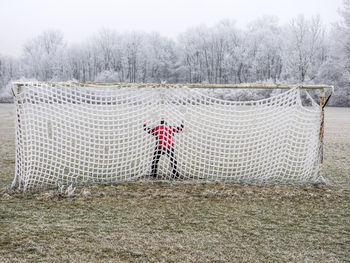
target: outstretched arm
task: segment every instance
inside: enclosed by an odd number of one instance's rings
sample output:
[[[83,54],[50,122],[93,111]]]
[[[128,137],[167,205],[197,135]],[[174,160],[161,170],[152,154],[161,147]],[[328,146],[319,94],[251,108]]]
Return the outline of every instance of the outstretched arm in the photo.
[[[177,127],[173,129],[173,132],[177,132],[182,131],[182,130],[184,127],[184,120],[180,121],[182,122],[180,126],[181,127]]]
[[[144,131],[148,131],[146,132],[151,133],[151,129],[148,127],[147,126],[146,122],[144,122],[143,127],[144,127]]]
[[[154,135],[155,128],[151,128],[147,127],[147,125],[145,121],[143,127],[144,127],[144,131],[147,131],[148,134],[152,134],[154,137],[155,133]]]

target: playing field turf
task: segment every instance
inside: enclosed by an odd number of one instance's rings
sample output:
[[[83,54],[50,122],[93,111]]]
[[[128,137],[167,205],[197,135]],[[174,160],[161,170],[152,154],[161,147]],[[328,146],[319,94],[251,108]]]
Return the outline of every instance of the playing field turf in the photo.
[[[330,108],[326,109],[324,177],[330,184],[314,186],[199,183],[168,183],[142,182],[104,186],[78,187],[70,198],[57,190],[52,190],[25,195],[13,192],[8,189],[14,175],[14,104],[0,104],[0,262],[168,262],[347,262],[350,257],[350,108]]]

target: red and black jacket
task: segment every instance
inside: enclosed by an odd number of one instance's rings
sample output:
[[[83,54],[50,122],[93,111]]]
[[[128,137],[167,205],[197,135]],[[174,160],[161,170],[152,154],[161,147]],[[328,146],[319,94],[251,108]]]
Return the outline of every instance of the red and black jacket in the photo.
[[[144,125],[144,130],[156,137],[156,147],[159,149],[166,149],[166,148],[170,149],[174,147],[174,143],[172,141],[172,134],[180,132],[185,127],[182,123],[180,127],[175,127],[169,126],[162,124],[151,129],[145,124]]]

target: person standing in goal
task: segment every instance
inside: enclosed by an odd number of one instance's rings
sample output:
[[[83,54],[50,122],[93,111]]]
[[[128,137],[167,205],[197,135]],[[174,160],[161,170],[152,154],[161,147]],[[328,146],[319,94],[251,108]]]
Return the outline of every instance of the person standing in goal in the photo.
[[[170,162],[173,169],[172,172],[172,178],[178,178],[179,174],[177,170],[177,162],[174,150],[174,144],[172,141],[172,134],[180,132],[184,127],[184,121],[183,119],[180,127],[173,127],[169,125],[163,120],[161,120],[159,125],[151,129],[151,128],[147,127],[146,121],[144,124],[144,131],[146,131],[154,136],[156,140],[156,146],[154,152],[152,164],[152,171],[151,176],[156,178],[157,174],[158,164],[160,159],[163,154],[166,154],[170,158]]]

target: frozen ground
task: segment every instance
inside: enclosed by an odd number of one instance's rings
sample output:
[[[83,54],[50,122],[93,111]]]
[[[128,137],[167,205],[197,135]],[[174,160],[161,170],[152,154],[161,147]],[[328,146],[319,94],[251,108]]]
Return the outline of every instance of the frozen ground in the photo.
[[[261,262],[267,261],[290,262],[346,262],[350,257],[348,246],[350,242],[350,108],[327,108],[326,113],[324,177],[329,181],[329,186],[258,185],[254,184],[172,184],[148,182],[86,187],[79,187],[71,198],[58,191],[49,191],[26,195],[17,194],[7,190],[14,173],[14,104],[0,104],[0,262],[94,262],[98,261],[111,262],[163,262],[233,262],[238,261]]]

